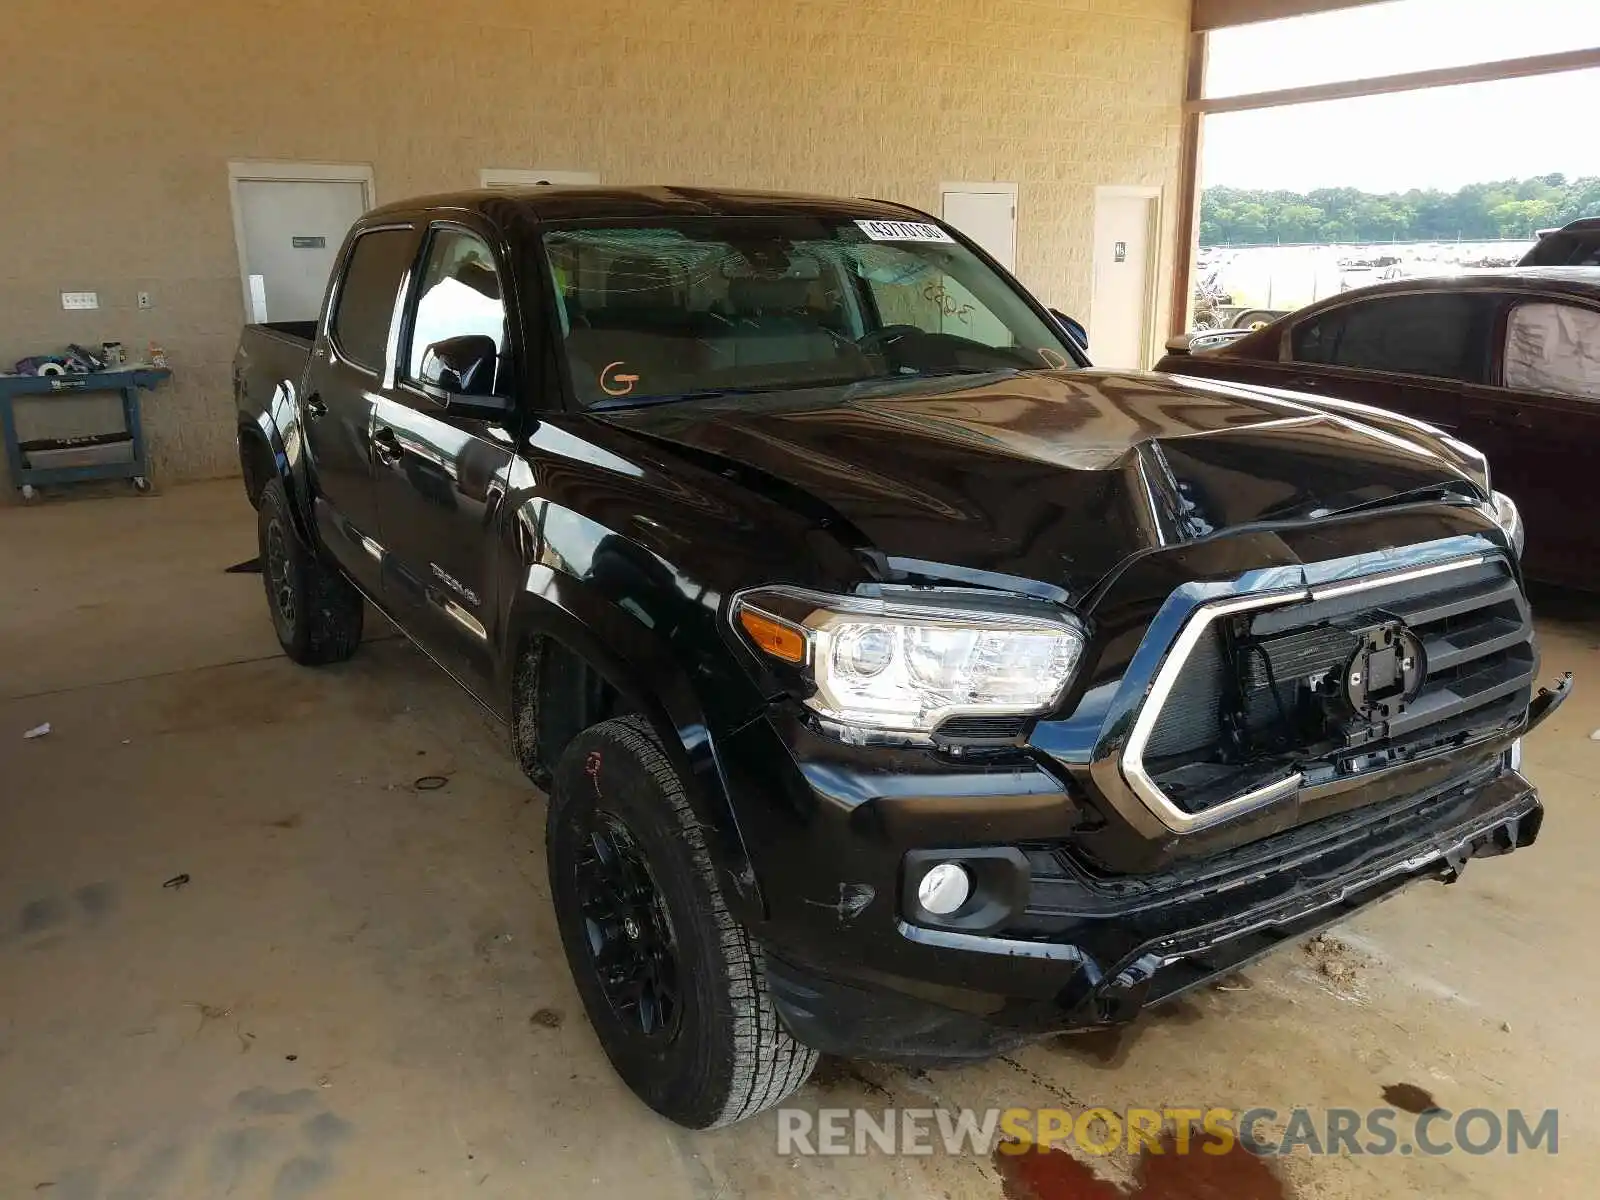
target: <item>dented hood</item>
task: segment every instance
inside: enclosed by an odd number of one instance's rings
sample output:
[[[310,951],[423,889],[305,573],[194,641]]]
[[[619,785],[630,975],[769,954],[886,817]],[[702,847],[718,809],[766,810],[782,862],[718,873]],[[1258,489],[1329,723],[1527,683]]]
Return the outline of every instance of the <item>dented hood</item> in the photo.
[[[1353,406],[1333,410],[1294,396],[1171,376],[1086,370],[992,375],[755,395],[733,395],[595,412],[593,416],[663,442],[746,485],[793,504],[801,496],[838,521],[839,534],[892,558],[1038,580],[1080,595],[1131,554],[1265,521],[1309,520],[1352,505],[1470,476],[1459,455],[1426,427]]]

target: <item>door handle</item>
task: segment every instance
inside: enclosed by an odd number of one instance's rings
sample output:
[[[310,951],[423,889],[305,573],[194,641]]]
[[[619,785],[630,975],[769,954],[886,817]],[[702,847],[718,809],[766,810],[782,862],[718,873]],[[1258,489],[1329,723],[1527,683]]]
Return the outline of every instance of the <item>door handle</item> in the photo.
[[[1489,424],[1498,428],[1516,430],[1526,430],[1532,428],[1532,422],[1526,414],[1518,409],[1510,411],[1491,409],[1484,413],[1482,418]]]
[[[326,404],[321,398],[319,393],[313,392],[306,398],[305,405],[307,417],[311,419],[316,419],[326,415],[328,409]]]
[[[389,465],[399,462],[404,452],[393,430],[388,427],[379,427],[372,436],[372,444],[375,453],[380,460]]]
[[[1306,390],[1314,389],[1320,386],[1320,381],[1317,377],[1309,376],[1298,376],[1290,378],[1289,382],[1292,388]]]

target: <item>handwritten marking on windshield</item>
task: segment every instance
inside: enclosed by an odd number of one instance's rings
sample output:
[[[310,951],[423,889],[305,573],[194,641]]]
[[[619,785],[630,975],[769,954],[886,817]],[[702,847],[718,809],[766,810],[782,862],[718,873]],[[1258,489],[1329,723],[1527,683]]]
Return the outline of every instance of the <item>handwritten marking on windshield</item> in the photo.
[[[943,282],[931,282],[922,289],[924,298],[936,304],[946,317],[952,316],[967,324],[971,323],[970,315],[974,308],[972,303],[961,303],[947,292]]]
[[[606,365],[599,374],[599,385],[606,394],[616,397],[629,395],[633,390],[635,385],[639,382],[640,376],[636,374],[612,373],[618,368],[625,367],[625,362],[619,360]]]

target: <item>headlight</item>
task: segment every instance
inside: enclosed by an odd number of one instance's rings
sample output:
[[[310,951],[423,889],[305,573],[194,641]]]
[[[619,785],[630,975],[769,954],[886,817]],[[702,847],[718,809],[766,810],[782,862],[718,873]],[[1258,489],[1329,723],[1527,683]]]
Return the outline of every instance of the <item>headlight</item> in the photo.
[[[1522,557],[1525,539],[1525,532],[1518,508],[1512,499],[1503,493],[1497,491],[1492,493],[1492,501],[1495,519],[1505,534],[1517,559]]]
[[[950,717],[959,714],[1022,715],[1045,712],[1058,702],[1077,668],[1084,644],[1082,628],[1068,616],[1036,607],[1008,606],[1000,599],[957,597],[886,599],[825,596],[784,587],[745,592],[735,598],[731,617],[744,636],[767,655],[792,666],[805,686],[804,702],[823,719],[866,732],[923,736]]]

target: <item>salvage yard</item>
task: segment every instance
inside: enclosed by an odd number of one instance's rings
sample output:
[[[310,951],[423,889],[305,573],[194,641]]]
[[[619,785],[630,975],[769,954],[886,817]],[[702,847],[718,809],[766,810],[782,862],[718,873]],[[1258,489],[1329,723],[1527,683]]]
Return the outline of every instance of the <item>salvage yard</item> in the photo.
[[[173,1197],[740,1196],[1114,1197],[1577,1196],[1600,1169],[1600,1034],[1594,1027],[1595,842],[1600,838],[1600,605],[1550,596],[1541,625],[1545,677],[1572,668],[1578,690],[1527,746],[1526,766],[1550,810],[1539,844],[1506,860],[1472,863],[1458,886],[1421,885],[1312,945],[1285,950],[1228,981],[1157,1010],[1129,1032],[1057,1039],[979,1066],[928,1073],[826,1060],[792,1104],[802,1107],[1290,1107],[1559,1109],[1559,1154],[1293,1158],[1280,1167],[1196,1157],[1154,1173],[1117,1154],[1095,1164],[1103,1187],[1065,1161],[1030,1186],[1013,1161],[978,1155],[833,1159],[778,1154],[775,1113],[709,1135],[686,1132],[650,1113],[613,1073],[581,1011],[551,917],[543,853],[543,797],[519,775],[500,728],[378,617],[351,663],[309,673],[279,653],[256,574],[224,572],[256,552],[255,522],[236,481],[173,487],[150,499],[75,499],[0,511],[0,1085],[0,1196],[79,1200]],[[1227,1190],[1196,1191],[1219,1173]]]

